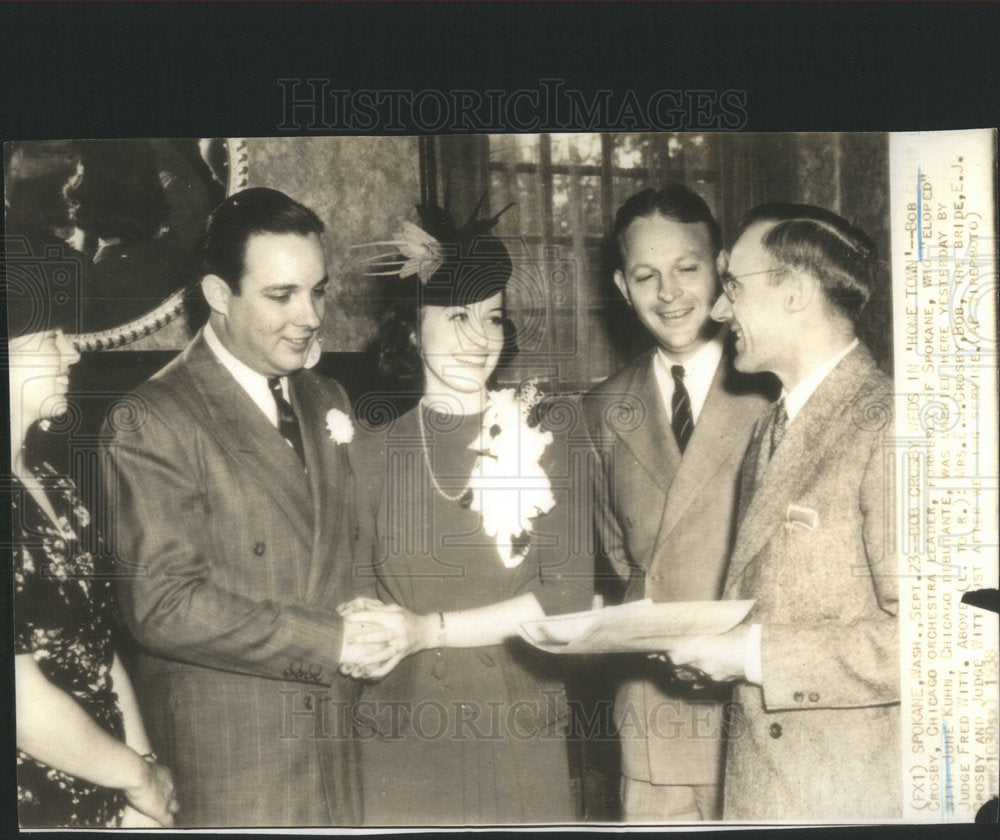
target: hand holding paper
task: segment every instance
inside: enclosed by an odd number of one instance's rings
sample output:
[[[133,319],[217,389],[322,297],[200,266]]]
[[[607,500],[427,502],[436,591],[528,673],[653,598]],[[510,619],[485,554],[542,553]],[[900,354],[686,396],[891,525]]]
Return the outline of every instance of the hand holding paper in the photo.
[[[671,662],[676,666],[688,666],[702,672],[714,681],[721,682],[743,679],[746,675],[747,641],[750,625],[742,622],[731,630],[720,635],[686,636],[669,640],[666,646],[666,650]]]

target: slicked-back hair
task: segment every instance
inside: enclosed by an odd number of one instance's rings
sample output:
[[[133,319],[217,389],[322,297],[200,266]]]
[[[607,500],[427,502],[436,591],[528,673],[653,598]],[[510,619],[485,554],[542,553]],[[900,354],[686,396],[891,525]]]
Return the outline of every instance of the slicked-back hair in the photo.
[[[739,229],[740,235],[757,222],[774,224],[762,238],[762,245],[776,263],[809,274],[819,280],[826,298],[833,308],[856,324],[862,310],[877,289],[880,266],[876,247],[866,233],[838,215],[822,208],[806,204],[777,203],[762,205],[752,209],[744,216]]]
[[[658,214],[667,219],[687,224],[704,223],[708,229],[714,258],[721,251],[722,245],[721,229],[704,200],[694,191],[682,184],[670,184],[660,189],[648,188],[631,196],[618,210],[611,233],[614,252],[615,268],[622,270],[624,261],[622,246],[624,234],[631,223],[638,218],[645,218]]]
[[[245,258],[248,241],[253,236],[261,234],[295,234],[303,236],[323,233],[325,225],[313,211],[279,191],[267,188],[251,188],[232,195],[216,208],[209,217],[199,244],[199,253],[203,275],[213,274],[222,278],[237,296],[241,291],[241,280],[245,271]]]

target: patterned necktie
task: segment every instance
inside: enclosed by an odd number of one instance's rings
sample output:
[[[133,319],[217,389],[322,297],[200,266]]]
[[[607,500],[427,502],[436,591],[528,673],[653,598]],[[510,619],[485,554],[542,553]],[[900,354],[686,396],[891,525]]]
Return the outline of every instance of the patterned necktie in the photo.
[[[672,365],[671,372],[674,382],[674,391],[671,399],[672,417],[671,425],[679,448],[683,455],[693,430],[693,419],[689,394],[683,383],[685,372],[684,367],[680,365]]]
[[[780,444],[785,434],[789,418],[787,412],[784,398],[782,398],[777,405],[774,412],[771,429],[769,459],[773,459],[776,450]]]
[[[303,464],[305,464],[304,452],[299,424],[291,405],[285,398],[282,390],[280,378],[276,377],[271,377],[267,379],[268,386],[276,403],[278,419],[278,429],[286,441],[294,450]]]

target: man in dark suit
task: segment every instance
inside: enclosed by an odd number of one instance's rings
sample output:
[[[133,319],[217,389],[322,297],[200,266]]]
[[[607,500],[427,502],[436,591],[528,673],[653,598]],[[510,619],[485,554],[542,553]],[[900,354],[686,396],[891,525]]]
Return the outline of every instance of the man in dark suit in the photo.
[[[625,601],[649,598],[655,601],[715,600],[720,595],[725,562],[731,548],[738,470],[754,421],[768,403],[757,383],[732,371],[730,349],[709,314],[719,292],[718,274],[726,265],[719,228],[704,200],[684,186],[674,185],[658,190],[649,189],[632,196],[618,212],[612,233],[620,260],[614,278],[619,291],[657,345],[584,396],[584,418],[600,465],[596,487],[596,517],[601,550],[626,584]],[[669,682],[660,663],[637,659],[618,692],[614,714],[622,744],[622,800],[625,820],[665,822],[719,818],[719,781],[722,759],[722,703],[727,691],[699,692],[677,680]]]
[[[211,309],[209,322],[177,359],[133,392],[134,422],[110,423],[113,434],[105,453],[109,510],[117,517],[116,550],[123,574],[120,591],[125,618],[142,647],[136,679],[155,750],[176,773],[181,825],[227,826],[359,824],[360,818],[355,745],[350,741],[346,710],[356,696],[357,686],[338,674],[339,662],[357,651],[335,607],[350,597],[352,558],[359,536],[348,442],[352,429],[348,399],[339,384],[303,369],[322,319],[327,275],[320,235],[324,226],[312,211],[273,189],[251,189],[228,198],[210,217],[203,239],[203,293]]]
[[[740,524],[725,583],[725,597],[757,599],[748,620],[723,636],[689,639],[669,650],[672,661],[695,666],[717,680],[737,680],[726,768],[724,818],[742,820],[893,818],[901,816],[900,671],[898,644],[897,562],[893,534],[893,383],[877,367],[854,331],[860,311],[877,288],[879,265],[870,239],[837,215],[806,205],[771,205],[751,211],[735,244],[714,317],[729,321],[736,338],[736,366],[743,371],[773,371],[783,383],[783,397],[756,427],[741,475]]]

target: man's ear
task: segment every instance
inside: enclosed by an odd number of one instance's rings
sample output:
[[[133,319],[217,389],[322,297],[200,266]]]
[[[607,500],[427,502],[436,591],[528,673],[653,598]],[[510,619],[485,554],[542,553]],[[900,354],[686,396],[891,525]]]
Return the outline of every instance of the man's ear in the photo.
[[[215,274],[210,274],[203,277],[200,285],[204,296],[211,309],[222,316],[228,315],[229,301],[233,294],[227,282]]]
[[[716,258],[715,264],[718,275],[723,275],[726,271],[728,267],[729,255],[727,251],[723,249],[719,253]]]
[[[615,284],[629,306],[631,307],[632,303],[627,283],[623,273],[621,270],[615,270],[614,275],[614,280]]]
[[[811,276],[800,271],[795,271],[782,279],[780,284],[782,293],[783,309],[789,313],[798,313],[808,308],[816,294],[823,294],[819,288],[820,282]]]

